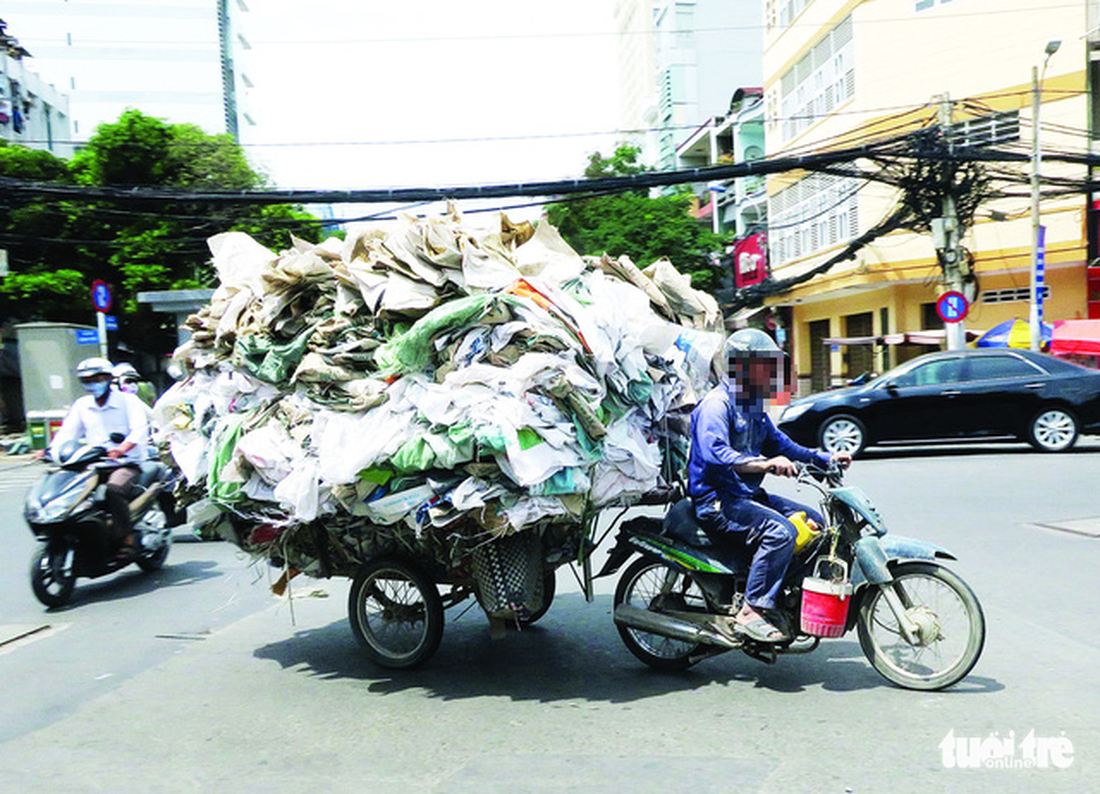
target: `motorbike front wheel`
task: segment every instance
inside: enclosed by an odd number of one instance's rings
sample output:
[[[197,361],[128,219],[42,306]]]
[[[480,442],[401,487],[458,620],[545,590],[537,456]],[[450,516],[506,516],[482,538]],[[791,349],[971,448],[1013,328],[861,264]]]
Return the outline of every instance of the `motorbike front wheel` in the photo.
[[[32,558],[30,566],[30,576],[32,589],[37,599],[47,607],[59,607],[68,602],[75,588],[76,577],[72,569],[72,551],[69,547],[41,545]]]
[[[636,560],[625,570],[617,585],[613,602],[615,607],[625,604],[648,610],[660,611],[662,604],[681,610],[697,600],[702,607],[703,599],[690,577],[673,571],[660,562],[642,557]],[[616,624],[617,629],[628,650],[644,663],[656,669],[670,671],[683,670],[695,663],[692,657],[701,644],[682,641],[627,626]]]
[[[985,617],[975,594],[961,578],[945,567],[932,563],[909,562],[898,565],[893,569],[894,585],[908,616],[918,627],[918,640],[914,643],[907,640],[881,589],[877,587],[866,595],[861,605],[857,624],[861,647],[874,669],[887,679],[904,688],[918,690],[939,690],[952,685],[967,675],[976,663],[985,644]]]
[[[349,620],[353,632],[374,662],[383,667],[393,669],[408,669],[422,664],[434,654],[441,641],[444,622],[443,606],[436,585],[414,565],[396,558],[383,558],[363,564],[355,578],[349,596]]]

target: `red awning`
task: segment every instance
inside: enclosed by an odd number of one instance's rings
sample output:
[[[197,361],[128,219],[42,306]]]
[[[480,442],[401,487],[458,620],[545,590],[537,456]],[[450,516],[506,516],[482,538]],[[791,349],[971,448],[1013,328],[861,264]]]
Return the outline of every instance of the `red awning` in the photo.
[[[1100,355],[1100,320],[1069,320],[1054,324],[1053,334],[1050,348],[1050,352],[1055,355],[1074,355],[1095,356]]]

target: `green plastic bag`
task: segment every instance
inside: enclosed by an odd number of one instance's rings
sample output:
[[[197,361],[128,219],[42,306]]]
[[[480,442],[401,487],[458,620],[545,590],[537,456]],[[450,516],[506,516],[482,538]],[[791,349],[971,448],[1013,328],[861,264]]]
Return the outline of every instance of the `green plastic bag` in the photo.
[[[236,341],[235,354],[251,374],[264,381],[275,384],[285,383],[298,366],[306,352],[308,342],[313,332],[312,326],[302,332],[289,342],[277,345],[269,336],[255,334],[242,337]]]
[[[244,415],[232,415],[227,418],[226,423],[218,439],[216,452],[211,460],[207,480],[208,497],[217,504],[230,505],[240,499],[243,484],[235,481],[222,481],[221,475],[233,456],[237,442],[241,436],[244,423]]]

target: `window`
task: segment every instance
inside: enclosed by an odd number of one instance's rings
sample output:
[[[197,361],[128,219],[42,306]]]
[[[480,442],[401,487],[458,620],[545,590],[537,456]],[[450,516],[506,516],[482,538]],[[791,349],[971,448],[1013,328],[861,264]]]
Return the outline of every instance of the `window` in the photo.
[[[823,37],[790,69],[780,77],[780,100],[782,116],[781,134],[783,141],[791,140],[841,104],[854,97],[855,85],[852,51],[852,21],[849,15]]]
[[[937,5],[945,5],[952,1],[950,0],[914,0],[914,11],[917,12],[925,11],[933,8]]]
[[[963,360],[956,358],[935,361],[920,365],[902,374],[893,382],[900,387],[911,387],[932,386],[961,381],[963,373]]]
[[[973,381],[1020,377],[1034,377],[1042,373],[1029,363],[1015,356],[1006,355],[974,357],[970,361],[968,379]]]
[[[989,304],[1012,302],[1025,302],[1030,301],[1030,295],[1031,291],[1029,287],[1023,287],[1019,288],[1013,288],[982,291],[980,295],[980,302]],[[1049,300],[1050,296],[1050,289],[1049,285],[1044,284],[1042,288],[1044,301]]]
[[[820,174],[812,174],[783,189],[769,199],[769,243],[772,260],[777,266],[796,257],[806,255],[848,241],[858,225],[858,204],[857,195],[860,184],[855,178]]]

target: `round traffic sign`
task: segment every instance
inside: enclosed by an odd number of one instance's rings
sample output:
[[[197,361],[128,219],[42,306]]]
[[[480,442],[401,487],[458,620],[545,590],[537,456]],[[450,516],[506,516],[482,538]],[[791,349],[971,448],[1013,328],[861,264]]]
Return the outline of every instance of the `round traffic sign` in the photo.
[[[101,280],[97,280],[92,283],[91,290],[91,295],[93,304],[96,310],[100,312],[105,313],[110,310],[112,301],[111,291],[109,285],[105,282]]]
[[[956,323],[962,321],[968,313],[969,303],[964,295],[957,291],[948,291],[939,297],[936,303],[936,310],[941,319],[946,323]]]

